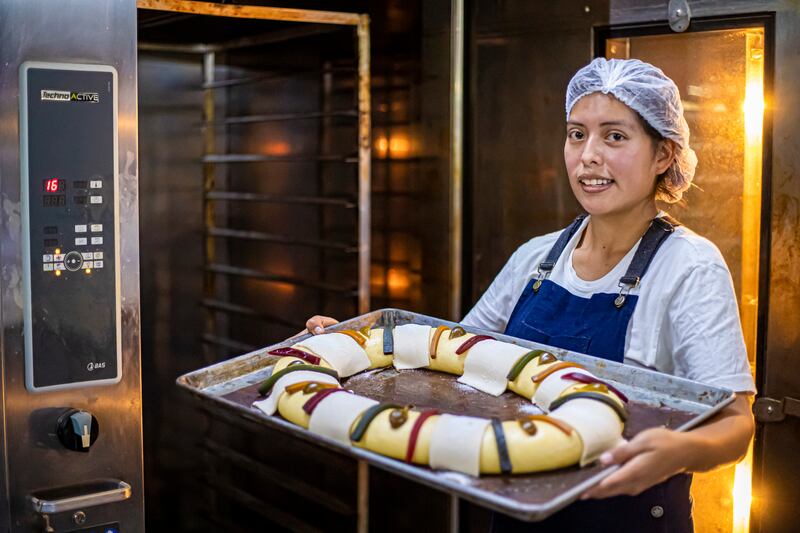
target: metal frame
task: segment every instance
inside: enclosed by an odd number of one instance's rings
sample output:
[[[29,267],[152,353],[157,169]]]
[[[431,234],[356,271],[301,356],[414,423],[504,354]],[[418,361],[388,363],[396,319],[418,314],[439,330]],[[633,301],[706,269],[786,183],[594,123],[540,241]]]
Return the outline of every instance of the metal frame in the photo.
[[[465,11],[464,0],[451,0],[451,92],[450,103],[451,107],[450,128],[451,133],[450,152],[450,293],[449,311],[450,319],[458,321],[461,317],[462,310],[463,232],[463,110],[464,87],[464,44],[465,36],[464,15]]]
[[[358,111],[342,110],[332,111],[335,115],[358,116],[358,157],[342,156],[296,157],[273,157],[254,154],[214,154],[214,125],[263,121],[323,118],[323,114],[304,113],[288,115],[236,117],[217,120],[214,114],[213,89],[243,83],[256,82],[275,75],[258,76],[239,80],[214,80],[215,53],[325,33],[333,30],[326,28],[293,28],[260,36],[237,39],[215,44],[181,44],[139,43],[139,49],[146,51],[203,54],[204,123],[205,127],[204,144],[206,155],[203,159],[204,173],[204,206],[203,215],[206,227],[205,253],[206,263],[213,263],[216,257],[215,239],[221,235],[213,225],[215,211],[214,202],[239,200],[258,201],[272,200],[255,195],[241,194],[241,198],[232,193],[222,194],[214,190],[216,164],[275,162],[304,162],[312,160],[358,164],[358,202],[306,198],[307,202],[323,205],[355,206],[358,210],[358,263],[357,306],[359,314],[367,312],[370,305],[369,280],[371,248],[371,145],[370,54],[369,17],[363,14],[239,5],[229,5],[181,0],[137,0],[137,8],[187,14],[320,24],[355,26],[358,45]],[[211,294],[214,288],[213,274],[209,274],[205,281],[206,294]],[[343,245],[349,253],[349,246]]]
[[[359,314],[367,313],[370,305],[371,205],[371,147],[370,50],[369,16],[362,14],[239,5],[229,5],[181,0],[137,0],[138,8],[189,14],[322,24],[354,26],[356,30],[358,54],[358,158],[339,157],[342,163],[358,163],[358,265],[357,306]],[[239,80],[222,83],[214,80],[215,52],[275,42],[275,34],[268,36],[235,40],[215,45],[196,45],[180,46],[142,43],[139,48],[150,51],[173,51],[203,54],[204,121],[205,125],[204,145],[206,154],[214,154],[215,124],[219,124],[214,115],[214,89],[252,80]],[[216,258],[215,240],[226,228],[214,228],[214,202],[224,200],[268,201],[277,200],[258,195],[234,194],[222,195],[215,192],[215,164],[241,162],[262,162],[291,159],[239,155],[226,157],[203,157],[204,179],[204,204],[203,215],[206,231],[204,258],[206,265],[212,266]],[[358,461],[357,494],[358,532],[368,532],[369,480],[367,462]],[[314,35],[330,30],[315,28],[292,29],[279,33],[277,40]],[[320,198],[295,198],[291,201],[351,207],[353,202],[339,200],[323,202]],[[283,115],[279,117],[236,117],[236,121],[277,120],[319,118],[304,115],[300,117]],[[204,342],[242,349],[246,346],[231,339],[211,338],[205,334]],[[207,331],[213,331],[215,310],[231,310],[229,305],[207,306]],[[215,278],[213,270],[207,267],[203,290],[207,296],[214,294]],[[252,233],[232,235],[229,230],[228,237],[270,240],[270,236]],[[264,279],[278,277],[256,272],[243,272],[247,269],[237,269],[233,274],[254,276]],[[328,285],[315,283],[322,290],[342,290]],[[292,243],[307,246],[320,245],[304,241]],[[280,281],[299,282],[281,278]],[[222,123],[231,123],[230,118]]]

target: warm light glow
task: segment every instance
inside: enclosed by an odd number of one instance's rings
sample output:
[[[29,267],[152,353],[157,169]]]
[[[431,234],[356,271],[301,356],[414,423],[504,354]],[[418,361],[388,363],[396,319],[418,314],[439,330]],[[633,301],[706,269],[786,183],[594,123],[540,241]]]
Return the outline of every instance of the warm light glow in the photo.
[[[86,274],[91,274],[92,270],[89,268],[87,268],[84,270]]]
[[[763,116],[765,107],[763,89],[763,73],[762,76],[755,76],[747,81],[743,108],[745,116],[745,133],[748,144],[756,142],[760,145],[761,141],[763,125]]]
[[[61,250],[60,248],[56,248],[54,252],[54,254],[59,255],[61,254]]]
[[[764,73],[763,30],[753,30],[746,33],[745,64],[745,92],[743,105],[744,123],[744,169],[742,199],[742,238],[740,311],[743,331],[749,359],[754,368],[757,322],[761,204],[762,189],[763,119],[765,106],[764,95]]]
[[[389,136],[380,135],[375,138],[374,145],[375,156],[378,158],[385,158],[390,157],[396,159],[408,158],[411,154],[412,148],[412,140],[406,133],[394,132]]]
[[[56,276],[58,277],[62,275],[62,271],[58,270],[56,270],[55,273]]]
[[[389,144],[389,151],[392,158],[405,158],[409,156],[410,152],[410,143],[409,138],[403,135],[397,135],[391,137]]]
[[[750,512],[752,500],[752,485],[751,481],[752,459],[752,441],[744,460],[735,467],[735,474],[733,490],[733,533],[747,533],[749,529]]]
[[[742,200],[742,248],[740,310],[743,331],[749,359],[754,369],[757,332],[758,293],[762,181],[763,137],[763,119],[765,107],[764,88],[764,41],[763,30],[747,31],[745,53],[745,94],[743,106],[744,120],[744,174]],[[745,459],[736,466],[732,491],[733,503],[733,533],[748,533],[752,499],[752,441]]]
[[[389,292],[391,296],[405,296],[409,289],[411,284],[410,276],[408,270],[397,268],[389,268],[387,278]]]
[[[376,292],[382,292],[384,285],[385,278],[384,273],[382,268],[376,265],[372,265],[371,269],[370,280],[371,291]]]
[[[264,144],[263,153],[270,156],[288,156],[291,152],[291,148],[288,142],[277,140],[279,141],[269,141]]]
[[[378,137],[375,142],[375,146],[376,156],[379,158],[385,158],[388,156],[389,142],[386,137]]]

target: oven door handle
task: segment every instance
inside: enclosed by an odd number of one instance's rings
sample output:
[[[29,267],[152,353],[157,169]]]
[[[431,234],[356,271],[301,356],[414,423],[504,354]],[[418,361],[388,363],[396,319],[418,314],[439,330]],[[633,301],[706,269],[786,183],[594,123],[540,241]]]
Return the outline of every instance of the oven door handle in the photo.
[[[36,495],[30,495],[30,500],[35,511],[41,514],[52,514],[112,503],[127,500],[131,495],[131,486],[126,482],[119,480],[108,480],[97,490],[86,493],[80,493],[57,498],[47,498],[44,494]],[[81,487],[75,487],[77,493]],[[97,484],[93,488],[98,489]]]

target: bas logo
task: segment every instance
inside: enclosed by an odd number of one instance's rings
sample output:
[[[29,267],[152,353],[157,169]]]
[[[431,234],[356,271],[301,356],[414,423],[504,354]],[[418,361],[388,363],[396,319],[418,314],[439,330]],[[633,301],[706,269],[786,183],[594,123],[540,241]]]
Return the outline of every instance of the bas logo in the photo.
[[[99,362],[97,363],[91,362],[87,364],[87,369],[90,373],[91,372],[96,369],[101,369],[106,367],[106,363],[104,362]]]
[[[66,91],[54,90],[41,90],[40,95],[42,101],[55,101],[66,102],[70,101],[81,102],[99,103],[99,93],[87,92]]]

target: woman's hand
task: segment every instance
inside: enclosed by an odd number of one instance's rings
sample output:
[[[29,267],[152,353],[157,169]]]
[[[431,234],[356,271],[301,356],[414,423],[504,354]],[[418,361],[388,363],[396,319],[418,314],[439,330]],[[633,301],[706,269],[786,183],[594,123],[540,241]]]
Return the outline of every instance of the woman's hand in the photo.
[[[295,338],[310,332],[314,335],[316,335],[324,333],[324,329],[328,326],[334,325],[338,323],[338,320],[330,317],[320,315],[316,315],[307,320],[305,329],[290,337],[287,340]]]
[[[306,330],[302,333],[309,332],[315,335],[324,333],[324,328],[337,324],[338,320],[327,316],[315,315],[306,321]]]
[[[751,397],[747,394],[737,394],[735,400],[704,425],[687,432],[677,432],[663,428],[651,428],[636,435],[631,441],[603,454],[600,459],[602,465],[620,464],[620,468],[582,495],[582,499],[593,498],[603,498],[619,495],[637,495],[648,488],[676,474],[684,472],[703,472],[738,462],[746,453],[753,435],[754,425],[751,409]]]
[[[686,440],[691,440],[688,433],[681,433],[663,428],[652,428],[640,432],[631,441],[604,453],[600,458],[600,463],[605,466],[617,464],[622,465],[619,469],[582,495],[581,499],[596,498],[604,498],[621,495],[635,496],[652,486],[661,482],[676,474],[686,471],[686,465],[695,462],[687,455],[695,453],[694,447]]]

